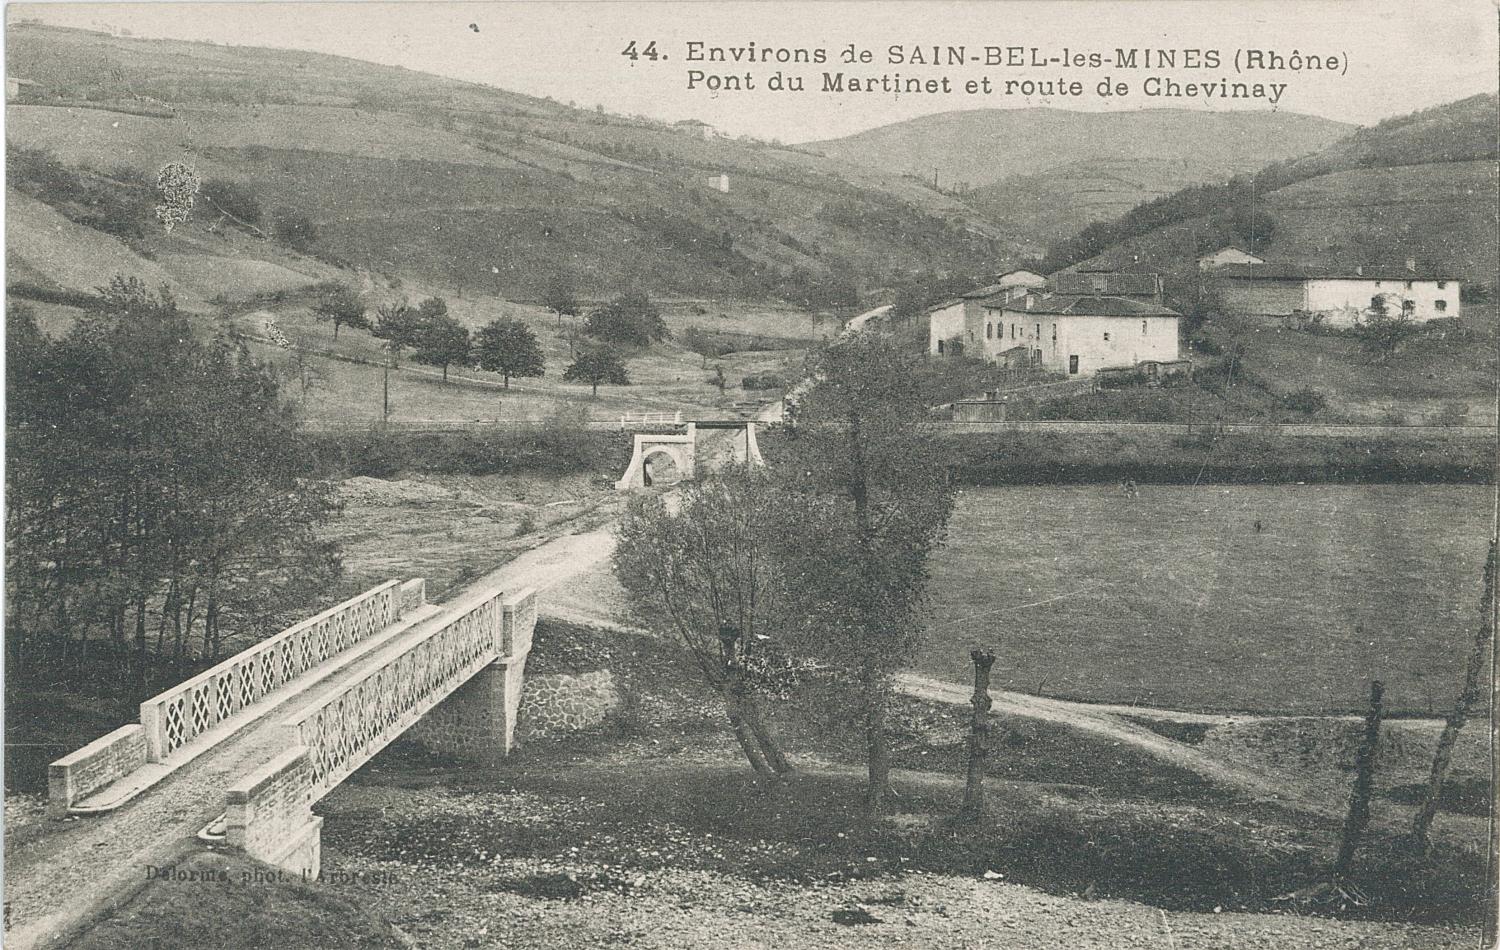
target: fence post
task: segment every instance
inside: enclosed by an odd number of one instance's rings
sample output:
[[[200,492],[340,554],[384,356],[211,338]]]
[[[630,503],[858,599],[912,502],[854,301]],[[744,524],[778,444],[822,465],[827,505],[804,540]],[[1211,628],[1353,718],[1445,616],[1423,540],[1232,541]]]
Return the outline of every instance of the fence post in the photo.
[[[974,667],[974,689],[971,701],[973,711],[970,733],[967,780],[961,816],[969,820],[978,820],[984,813],[984,791],[983,784],[988,747],[989,713],[992,703],[989,693],[990,672],[995,659],[994,653],[974,648],[970,654]]]
[[[1343,830],[1340,849],[1333,870],[1335,883],[1345,877],[1349,870],[1360,838],[1369,821],[1370,813],[1369,805],[1371,797],[1381,721],[1383,714],[1382,704],[1383,684],[1379,681],[1370,681],[1370,706],[1365,722],[1365,727],[1356,758],[1356,775],[1350,798],[1349,808]]]

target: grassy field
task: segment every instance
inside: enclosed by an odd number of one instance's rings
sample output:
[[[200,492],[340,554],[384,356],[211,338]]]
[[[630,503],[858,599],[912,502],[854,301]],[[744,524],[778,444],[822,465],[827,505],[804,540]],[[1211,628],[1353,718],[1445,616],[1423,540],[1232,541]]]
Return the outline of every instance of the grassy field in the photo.
[[[1413,712],[1444,711],[1456,692],[1465,646],[1472,635],[1489,520],[1488,488],[1452,486],[1149,486],[1134,499],[1106,486],[985,488],[964,491],[935,567],[933,634],[917,665],[928,672],[961,680],[968,675],[968,649],[982,643],[998,652],[995,680],[1002,687],[1082,699],[1190,708],[1310,713],[1359,709],[1372,677],[1385,681],[1388,709]]]
[[[1242,370],[1267,389],[1283,395],[1309,386],[1329,400],[1328,414],[1363,422],[1495,424],[1496,412],[1494,395],[1496,314],[1494,304],[1465,306],[1464,334],[1441,337],[1432,333],[1415,339],[1387,362],[1376,363],[1354,338],[1293,331],[1258,321],[1218,318],[1205,328],[1210,337],[1226,348],[1235,341],[1248,346]]]
[[[769,372],[786,374],[800,364],[802,349],[750,350],[707,360],[672,341],[624,354],[631,386],[601,386],[596,397],[587,384],[563,382],[562,377],[572,357],[564,332],[579,325],[578,318],[558,318],[539,307],[482,297],[447,297],[450,312],[473,331],[499,317],[521,320],[533,329],[543,349],[546,371],[544,377],[513,379],[505,390],[498,375],[471,368],[451,367],[447,384],[437,368],[418,363],[407,355],[390,375],[390,419],[395,422],[444,421],[540,420],[565,407],[603,421],[627,412],[681,410],[688,415],[723,416],[738,402],[770,403],[780,395],[775,391],[743,391],[739,385],[746,375]],[[311,423],[375,423],[381,419],[384,379],[380,342],[364,330],[345,327],[334,341],[331,326],[317,321],[304,302],[294,300],[238,314],[233,320],[242,332],[264,338],[266,319],[273,318],[284,333],[311,353],[312,380],[304,402]],[[665,308],[665,319],[675,335],[691,324],[711,328],[727,339],[765,318],[767,332],[793,346],[838,323],[829,317],[814,325],[811,315],[771,308],[715,307],[675,303]],[[256,355],[274,362],[290,377],[289,392],[300,392],[290,351],[257,342]],[[715,365],[722,366],[727,385],[723,393],[712,383]],[[429,295],[411,288],[413,301]]]

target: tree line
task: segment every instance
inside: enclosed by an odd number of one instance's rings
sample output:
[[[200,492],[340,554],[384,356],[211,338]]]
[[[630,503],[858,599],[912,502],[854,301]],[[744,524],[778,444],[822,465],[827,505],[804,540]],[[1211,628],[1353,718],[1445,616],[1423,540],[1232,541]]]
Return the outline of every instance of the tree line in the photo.
[[[226,631],[270,633],[281,621],[316,600],[340,574],[339,550],[317,531],[340,508],[329,484],[312,478],[295,408],[280,394],[275,376],[240,343],[221,336],[203,340],[165,287],[153,293],[137,279],[118,277],[99,291],[100,305],[55,339],[43,333],[29,307],[8,308],[6,393],[7,453],[7,653],[13,669],[26,670],[52,660],[71,670],[101,653],[127,659],[143,683],[155,659],[212,659],[226,652]]]

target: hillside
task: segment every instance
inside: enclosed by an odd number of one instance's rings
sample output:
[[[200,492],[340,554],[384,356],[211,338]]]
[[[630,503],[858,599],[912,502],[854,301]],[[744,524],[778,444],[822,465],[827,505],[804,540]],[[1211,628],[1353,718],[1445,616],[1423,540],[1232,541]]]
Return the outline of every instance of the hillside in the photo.
[[[1094,113],[1039,109],[973,110],[926,116],[834,140],[810,143],[808,147],[840,160],[913,176],[961,193],[1007,232],[1031,242],[1046,243],[1070,235],[1092,221],[1107,220],[1140,203],[1191,184],[1222,181],[1235,174],[1257,170],[1271,162],[1318,151],[1349,130],[1347,124],[1285,112],[1216,113],[1181,110]]]
[[[759,142],[690,136],[663,123],[590,112],[497,89],[321,54],[132,38],[18,23],[8,37],[9,72],[34,83],[7,111],[9,145],[47,150],[71,168],[106,169],[114,179],[141,181],[169,161],[186,161],[206,179],[228,181],[251,194],[266,213],[265,230],[300,213],[311,220],[303,255],[325,263],[515,298],[533,298],[565,274],[585,294],[606,294],[631,285],[659,294],[708,294],[820,306],[852,306],[858,294],[885,286],[902,274],[930,270],[982,273],[1013,249],[973,210],[949,196],[901,177]],[[34,271],[46,255],[26,254],[37,239],[25,220],[11,223],[10,243]],[[147,256],[172,252],[159,233],[133,241]],[[73,287],[79,279],[64,266],[55,274],[28,272]],[[280,264],[282,252],[246,245],[246,252]]]
[[[1500,99],[1487,94],[1362,128],[1312,155],[1274,165],[1221,186],[1190,188],[1136,209],[1114,221],[1094,226],[1054,246],[1049,256],[1056,265],[1140,266],[1187,276],[1195,256],[1224,238],[1221,215],[1253,208],[1271,217],[1275,233],[1260,253],[1272,259],[1349,265],[1398,262],[1414,256],[1425,267],[1491,285],[1500,266],[1500,245],[1497,241],[1497,149],[1494,131],[1500,121]]]

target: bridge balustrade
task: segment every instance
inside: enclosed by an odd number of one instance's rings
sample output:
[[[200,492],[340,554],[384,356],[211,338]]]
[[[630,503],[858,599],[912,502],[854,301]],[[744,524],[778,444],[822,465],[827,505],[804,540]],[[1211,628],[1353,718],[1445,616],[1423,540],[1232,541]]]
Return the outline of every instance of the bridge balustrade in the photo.
[[[284,722],[290,744],[307,747],[311,770],[312,801],[322,797],[486,665],[512,651],[511,635],[517,615],[528,616],[535,613],[535,594],[530,592],[507,601],[500,591],[477,592],[431,620],[414,641],[380,652],[365,662],[364,672],[336,693],[302,709]]]
[[[146,735],[148,761],[158,762],[200,735],[309,670],[398,621],[402,607],[400,583],[392,579],[254,645],[190,679],[140,704],[141,722]]]

